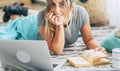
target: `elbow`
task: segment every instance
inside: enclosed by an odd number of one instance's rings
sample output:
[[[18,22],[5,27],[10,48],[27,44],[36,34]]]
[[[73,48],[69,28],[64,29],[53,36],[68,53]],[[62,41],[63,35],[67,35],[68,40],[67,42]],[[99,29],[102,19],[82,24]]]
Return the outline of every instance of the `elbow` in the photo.
[[[53,52],[57,55],[60,55],[64,52],[62,51]]]
[[[62,46],[53,46],[51,49],[51,51],[57,55],[61,55],[63,52],[64,45]]]

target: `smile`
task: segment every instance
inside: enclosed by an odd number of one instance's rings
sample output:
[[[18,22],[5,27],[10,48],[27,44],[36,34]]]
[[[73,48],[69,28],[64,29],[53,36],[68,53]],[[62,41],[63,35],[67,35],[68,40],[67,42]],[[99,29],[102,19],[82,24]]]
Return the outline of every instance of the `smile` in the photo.
[[[56,15],[58,17],[63,15]]]

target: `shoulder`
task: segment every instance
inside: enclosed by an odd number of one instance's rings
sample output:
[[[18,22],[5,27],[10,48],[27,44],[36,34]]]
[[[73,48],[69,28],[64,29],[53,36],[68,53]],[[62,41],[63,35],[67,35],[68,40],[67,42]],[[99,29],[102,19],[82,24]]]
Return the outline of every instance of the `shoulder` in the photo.
[[[82,13],[86,12],[86,9],[83,7],[79,5],[75,5],[73,11],[77,11],[75,12],[80,13],[78,12]]]
[[[41,18],[45,16],[45,12],[46,8],[44,8],[40,10],[38,14],[38,18],[40,18],[41,16]]]
[[[73,13],[75,13],[75,15],[79,18],[83,18],[84,20],[85,17],[89,18],[89,15],[85,8],[79,5],[75,5],[73,9]]]
[[[77,20],[77,21],[81,26],[80,27],[84,26],[89,19],[89,14],[87,12],[85,8],[79,5],[75,5],[73,9],[73,13]]]
[[[46,8],[44,8],[40,10],[38,14],[37,21],[38,19],[38,25],[40,25],[41,23],[41,26],[44,22],[45,18],[45,14]]]

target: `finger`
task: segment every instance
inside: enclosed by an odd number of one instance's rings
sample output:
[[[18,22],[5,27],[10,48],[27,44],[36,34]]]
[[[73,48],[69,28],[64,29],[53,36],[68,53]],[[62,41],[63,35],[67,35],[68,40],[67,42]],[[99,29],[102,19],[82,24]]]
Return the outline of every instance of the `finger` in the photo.
[[[106,50],[104,49],[106,48],[102,48],[100,51],[104,53],[108,56],[108,54]]]
[[[52,16],[51,21],[55,26],[55,17],[57,16]]]
[[[108,53],[105,51],[101,51],[107,56],[108,56]]]
[[[50,20],[52,18],[53,14],[54,13],[50,13],[48,17]]]
[[[62,23],[58,21],[58,17],[55,17],[55,21],[56,25],[60,25]]]
[[[60,18],[61,16],[60,17],[56,17],[55,20],[57,23],[57,25],[63,24],[63,19],[65,18]]]
[[[100,51],[101,49],[101,47],[99,47],[95,48],[96,51]]]
[[[48,21],[51,22],[51,17],[52,19],[53,13],[51,12],[49,13],[48,13],[46,17],[47,17]]]
[[[106,51],[105,48],[101,48],[100,51],[104,51],[102,52]]]
[[[48,17],[52,12],[51,11],[47,13],[46,17],[48,18]]]
[[[106,50],[104,50],[106,49],[102,47],[98,47],[94,49],[97,51],[103,52],[106,56],[107,55],[108,57],[108,54]]]

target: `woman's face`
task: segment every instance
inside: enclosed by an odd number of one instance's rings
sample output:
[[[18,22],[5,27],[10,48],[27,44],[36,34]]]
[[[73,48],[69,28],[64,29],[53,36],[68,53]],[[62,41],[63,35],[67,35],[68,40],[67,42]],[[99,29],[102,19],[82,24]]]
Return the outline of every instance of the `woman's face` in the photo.
[[[65,9],[65,4],[63,0],[52,0],[51,9],[51,11],[54,13],[52,14],[58,17],[61,16],[65,16],[66,8]]]

